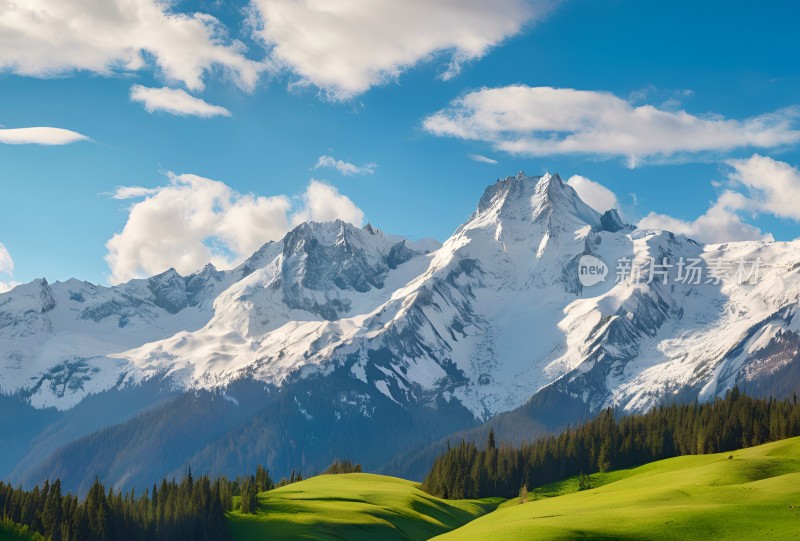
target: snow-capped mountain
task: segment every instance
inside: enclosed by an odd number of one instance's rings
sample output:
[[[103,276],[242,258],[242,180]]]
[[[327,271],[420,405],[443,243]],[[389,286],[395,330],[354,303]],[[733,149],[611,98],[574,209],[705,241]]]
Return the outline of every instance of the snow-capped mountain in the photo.
[[[342,222],[300,224],[280,242],[269,243],[233,271],[217,271],[211,266],[185,278],[172,271],[109,289],[74,280],[51,285],[40,279],[0,296],[0,334],[2,338],[0,385],[5,393],[27,393],[33,405],[69,408],[89,393],[165,375],[171,385],[186,389],[223,387],[243,377],[278,385],[291,374],[347,368],[353,377],[368,382],[399,404],[432,393],[460,401],[480,419],[515,408],[542,387],[564,378],[595,407],[619,404],[629,409],[644,409],[673,392],[700,385],[703,398],[718,394],[740,379],[752,378],[768,369],[754,361],[793,337],[800,281],[794,265],[800,262],[800,247],[790,243],[731,243],[707,247],[665,231],[640,231],[624,225],[614,210],[601,217],[555,174],[529,178],[523,174],[499,181],[486,189],[473,216],[437,250],[428,252],[367,225],[363,230]],[[620,260],[672,262],[669,279],[647,283],[616,282],[613,275],[602,285],[584,290],[578,280],[577,260],[590,253],[611,264]],[[699,259],[705,272],[711,260],[760,261],[758,283],[685,284],[675,280],[678,259]],[[771,353],[770,370],[790,360]]]
[[[72,407],[89,394],[103,391],[116,384],[128,371],[127,363],[113,360],[109,355],[137,346],[144,342],[169,337],[181,330],[199,328],[212,316],[211,301],[224,287],[230,278],[209,266],[199,273],[188,277],[182,277],[172,270],[146,280],[135,280],[121,286],[109,288],[75,280],[50,284],[44,278],[22,285],[0,296],[0,389],[4,394],[21,393],[36,407],[55,406],[65,410]]]
[[[129,362],[140,378],[168,373],[174,384],[187,388],[217,388],[243,378],[253,378],[267,383],[280,384],[286,377],[298,371],[328,370],[346,345],[366,331],[366,320],[390,301],[395,293],[427,268],[431,258],[406,241],[389,237],[368,225],[363,229],[339,221],[330,223],[306,223],[293,230],[280,242],[268,244],[245,263],[239,272],[244,276],[220,294],[214,302],[214,315],[202,329],[181,332],[164,340],[151,342],[115,355],[116,359]]]
[[[441,246],[390,237],[369,225],[361,229],[342,222],[301,224],[278,242],[268,243],[235,270],[219,271],[210,266],[186,278],[173,271],[110,288],[74,281],[50,284],[41,279],[0,295],[0,387],[5,394],[17,394],[37,408],[54,406],[65,411],[96,393],[120,391],[152,383],[176,391],[217,391],[235,405],[238,382],[256,382],[268,389],[284,389],[300,419],[315,419],[306,397],[333,380],[331,419],[341,420],[348,405],[369,424],[384,422],[373,417],[378,400],[401,410],[435,412],[445,407],[466,409],[476,423],[520,406],[543,389],[556,390],[594,411],[607,406],[638,412],[665,400],[709,399],[738,384],[760,394],[785,394],[799,387],[796,364],[800,345],[800,319],[795,319],[800,299],[800,243],[750,242],[704,245],[666,231],[639,230],[624,224],[615,210],[601,215],[583,202],[556,174],[532,178],[520,173],[487,187],[473,215]],[[597,285],[583,287],[578,270],[583,256],[592,256],[606,264],[608,277]],[[417,440],[420,444],[443,435],[441,426]]]
[[[139,384],[149,377],[166,377],[170,385],[184,388],[221,386],[256,369],[256,361],[266,355],[256,349],[256,341],[311,323],[322,325],[367,311],[390,296],[392,291],[404,283],[415,267],[409,264],[398,272],[398,267],[439,245],[428,240],[416,243],[384,234],[370,225],[362,229],[340,222],[301,224],[279,242],[268,243],[236,269],[218,272],[210,263],[202,271],[183,278],[174,269],[145,280],[136,280],[111,288],[73,280],[51,284],[41,278],[0,295],[0,391],[6,394],[21,393],[36,407],[70,408],[92,393]],[[290,361],[300,368],[307,344],[290,344],[299,354]]]

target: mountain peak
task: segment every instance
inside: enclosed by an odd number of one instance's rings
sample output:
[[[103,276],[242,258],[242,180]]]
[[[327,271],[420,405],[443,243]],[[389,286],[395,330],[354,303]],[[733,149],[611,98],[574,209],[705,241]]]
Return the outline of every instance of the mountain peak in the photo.
[[[600,230],[615,233],[625,228],[626,226],[616,209],[611,209],[602,214],[600,221]]]
[[[557,173],[552,175],[546,174],[540,178],[537,184],[533,203],[535,220],[545,218],[562,222],[569,220],[575,222],[579,225],[584,224],[596,227],[600,225],[600,214],[586,204],[579,196],[572,186],[563,181]]]
[[[541,176],[527,176],[523,171],[516,175],[500,179],[485,190],[473,219],[486,214],[494,214],[499,218],[505,220],[509,219],[530,222],[535,222],[548,219],[554,219],[560,222],[567,220],[594,227],[600,226],[600,215],[581,200],[573,188],[564,182],[558,174],[547,173]]]
[[[347,245],[357,238],[363,238],[375,235],[375,231],[371,228],[368,230],[362,229],[340,219],[322,222],[312,221],[303,222],[287,233],[283,239],[284,249],[291,251],[308,243],[319,244],[325,246]]]

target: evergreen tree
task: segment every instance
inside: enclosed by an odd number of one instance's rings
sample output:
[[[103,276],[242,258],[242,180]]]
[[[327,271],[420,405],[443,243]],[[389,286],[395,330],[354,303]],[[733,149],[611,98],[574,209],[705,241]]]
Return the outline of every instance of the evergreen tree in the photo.
[[[678,404],[653,408],[645,414],[617,417],[611,409],[602,411],[595,419],[584,424],[515,448],[507,447],[497,448],[493,429],[489,432],[485,448],[481,450],[475,444],[462,441],[459,446],[451,446],[437,458],[423,483],[423,489],[435,495],[452,499],[497,496],[509,498],[516,496],[520,486],[539,486],[580,474],[579,482],[588,488],[588,474],[636,466],[652,461],[680,455],[724,452],[800,435],[800,408],[795,397],[782,401],[750,398],[735,388],[725,398],[707,403]]]
[[[337,459],[325,470],[324,474],[337,474],[358,473],[362,473],[362,468],[361,464],[356,464],[349,460],[343,460],[341,461]]]
[[[254,514],[257,509],[257,491],[255,482],[255,478],[246,479],[242,488],[240,499],[240,505],[239,509],[241,513],[248,514]]]

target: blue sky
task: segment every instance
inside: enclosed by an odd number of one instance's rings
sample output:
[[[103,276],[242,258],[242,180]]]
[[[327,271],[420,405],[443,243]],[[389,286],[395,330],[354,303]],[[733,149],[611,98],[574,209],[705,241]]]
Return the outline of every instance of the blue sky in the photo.
[[[63,14],[38,24],[0,12],[0,68],[0,124],[9,129],[45,127],[69,130],[88,139],[52,145],[56,132],[7,132],[6,145],[0,129],[0,244],[0,283],[74,277],[106,284],[174,265],[184,272],[204,260],[232,265],[256,244],[277,236],[299,220],[336,217],[372,223],[390,233],[444,240],[473,210],[486,184],[517,172],[558,172],[566,180],[579,174],[599,202],[612,191],[628,222],[675,228],[709,242],[768,237],[788,241],[800,236],[800,69],[796,26],[800,8],[794,1],[657,3],[632,0],[498,1],[490,10],[473,1],[409,2],[396,11],[390,2],[333,2],[335,13],[318,16],[316,3],[267,0],[221,8],[212,2],[179,2],[166,14],[151,0],[135,0],[155,13],[132,29],[92,5],[67,0]],[[175,15],[199,12],[216,17],[214,36],[203,34],[205,17],[181,34],[171,31]],[[332,167],[314,168],[322,155],[373,171],[347,175]],[[120,25],[106,36],[69,30],[77,21],[98,29]],[[136,86],[155,91],[148,104],[130,99]],[[42,40],[42,25],[61,36],[56,50]],[[119,200],[121,185],[148,188],[133,197]],[[222,182],[224,186],[180,176],[187,174]],[[32,12],[47,2],[18,3]],[[470,155],[482,155],[498,163],[476,162]],[[198,222],[183,228],[180,213]]]

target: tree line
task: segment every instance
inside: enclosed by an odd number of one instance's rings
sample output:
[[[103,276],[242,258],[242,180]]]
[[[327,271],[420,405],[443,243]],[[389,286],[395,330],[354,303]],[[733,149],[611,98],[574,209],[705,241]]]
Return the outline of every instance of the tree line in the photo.
[[[232,480],[223,476],[213,481],[206,476],[195,479],[190,470],[181,482],[163,480],[138,496],[134,490],[125,493],[107,488],[96,478],[85,499],[81,500],[72,494],[62,494],[60,479],[29,490],[25,490],[0,482],[0,514],[5,527],[15,527],[32,536],[54,541],[164,541],[224,540],[229,538],[225,515],[234,509],[249,515],[257,511],[259,493],[304,480],[302,473],[293,469],[290,476],[275,483],[266,468],[259,464],[254,475],[238,477]],[[336,460],[324,473],[329,474],[361,472],[361,464]]]
[[[362,468],[361,464],[356,464],[349,460],[341,460],[337,459],[330,465],[324,473],[330,475],[356,473],[362,473]]]
[[[28,491],[0,482],[0,507],[4,520],[28,527],[29,531],[54,541],[69,541],[96,540],[100,541],[191,540],[227,539],[228,535],[225,519],[226,506],[231,506],[232,499],[231,486],[222,479],[212,482],[205,476],[195,480],[190,473],[179,483],[165,480],[139,496],[132,490],[126,493],[105,488],[96,478],[83,502],[72,494],[62,494],[60,481],[49,482]]]
[[[517,496],[522,488],[541,486],[573,476],[636,466],[657,460],[683,455],[724,452],[800,435],[800,408],[796,395],[787,400],[757,399],[744,395],[735,387],[725,398],[706,403],[677,404],[653,408],[647,413],[618,417],[613,410],[607,409],[594,419],[580,426],[515,447],[496,444],[494,432],[490,431],[485,446],[481,449],[473,443],[462,441],[439,456],[423,482],[423,489],[436,496],[453,499],[497,496],[509,498]]]

